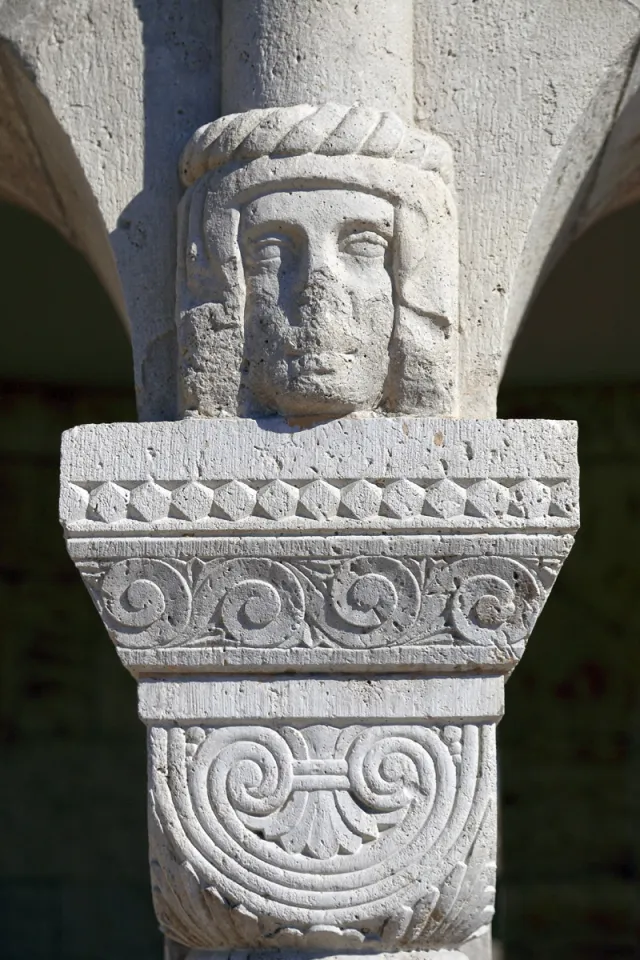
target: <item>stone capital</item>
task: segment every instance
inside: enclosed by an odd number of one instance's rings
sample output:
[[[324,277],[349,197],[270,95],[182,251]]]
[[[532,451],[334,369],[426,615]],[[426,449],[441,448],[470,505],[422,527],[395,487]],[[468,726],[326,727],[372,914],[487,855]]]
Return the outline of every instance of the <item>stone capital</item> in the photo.
[[[493,913],[496,833],[495,727],[503,712],[503,681],[516,664],[573,540],[578,523],[574,424],[542,421],[458,421],[422,418],[375,418],[333,421],[304,431],[267,421],[193,419],[173,424],[114,424],[75,428],[63,441],[61,511],[69,548],[125,666],[139,680],[139,712],[148,729],[151,868],[156,912],[176,957],[205,958],[213,951],[295,951],[297,955],[411,951],[413,956],[443,959],[484,935]]]

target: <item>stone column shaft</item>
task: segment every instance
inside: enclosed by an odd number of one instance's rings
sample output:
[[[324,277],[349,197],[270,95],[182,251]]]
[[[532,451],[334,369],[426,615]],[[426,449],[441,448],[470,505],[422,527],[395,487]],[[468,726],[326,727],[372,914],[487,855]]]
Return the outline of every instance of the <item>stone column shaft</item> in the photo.
[[[222,103],[223,113],[230,114],[256,108],[291,106],[302,103],[319,104],[331,101],[344,104],[363,103],[379,110],[393,110],[409,122],[413,117],[413,0],[253,0],[225,0],[223,10],[223,64]]]

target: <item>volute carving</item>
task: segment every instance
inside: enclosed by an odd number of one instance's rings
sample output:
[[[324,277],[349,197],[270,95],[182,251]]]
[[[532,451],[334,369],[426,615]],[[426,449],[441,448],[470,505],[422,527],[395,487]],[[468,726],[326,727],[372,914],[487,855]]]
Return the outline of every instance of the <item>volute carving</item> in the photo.
[[[495,865],[492,851],[495,809],[491,786],[495,771],[493,726],[335,726],[325,724],[307,726],[152,729],[150,737],[153,778],[151,787],[152,863],[156,909],[168,936],[193,948],[288,947],[328,950],[435,947],[466,940],[490,921],[493,911]]]

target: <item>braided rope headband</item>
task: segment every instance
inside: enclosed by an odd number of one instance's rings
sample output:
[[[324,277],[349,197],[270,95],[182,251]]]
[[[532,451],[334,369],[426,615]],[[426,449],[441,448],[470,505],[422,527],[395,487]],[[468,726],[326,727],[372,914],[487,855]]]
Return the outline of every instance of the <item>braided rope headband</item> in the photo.
[[[311,182],[321,190],[323,184],[371,192],[389,199],[395,208],[393,262],[396,315],[390,351],[389,409],[395,412],[450,416],[455,410],[455,386],[457,374],[457,216],[451,187],[453,164],[450,149],[440,138],[407,125],[394,114],[362,107],[325,104],[254,110],[221,118],[200,128],[186,145],[179,169],[186,191],[179,208],[177,299],[181,408],[211,416],[246,414],[253,407],[242,377],[245,329],[245,287],[238,235],[241,206],[253,197]]]
[[[184,149],[180,162],[180,174],[184,186],[191,186],[206,173],[230,163],[242,164],[264,157],[291,157],[314,153],[325,156],[357,156],[395,160],[421,170],[437,173],[449,186],[453,179],[453,161],[449,146],[437,136],[407,125],[394,113],[356,105],[348,107],[331,103],[318,106],[304,105],[251,110],[244,113],[225,116],[198,129]]]

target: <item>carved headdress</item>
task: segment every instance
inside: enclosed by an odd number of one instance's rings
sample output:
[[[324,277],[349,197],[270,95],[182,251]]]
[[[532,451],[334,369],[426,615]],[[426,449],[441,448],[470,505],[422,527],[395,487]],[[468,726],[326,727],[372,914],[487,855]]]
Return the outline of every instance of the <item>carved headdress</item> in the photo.
[[[441,139],[404,123],[397,115],[357,105],[349,107],[329,103],[257,110],[226,116],[200,128],[185,148],[180,163],[181,178],[187,189],[179,212],[177,321],[180,356],[181,410],[206,416],[242,415],[252,411],[252,402],[242,381],[245,285],[238,235],[241,208],[258,196],[283,190],[346,189],[368,192],[389,199],[396,211],[392,258],[396,318],[389,348],[389,388],[386,392],[386,413],[421,413],[427,415],[455,415],[458,356],[457,314],[458,242],[450,147]]]

